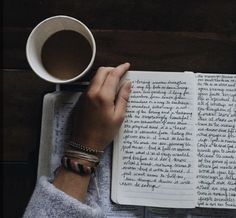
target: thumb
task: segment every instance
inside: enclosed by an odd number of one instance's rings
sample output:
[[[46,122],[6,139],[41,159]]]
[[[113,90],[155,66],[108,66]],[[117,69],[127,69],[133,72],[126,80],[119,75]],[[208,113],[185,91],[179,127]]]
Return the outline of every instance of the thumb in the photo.
[[[131,83],[132,82],[128,81],[123,84],[122,85],[119,90],[115,104],[115,115],[116,119],[121,120],[123,121],[125,114],[128,101],[129,96],[131,89]]]

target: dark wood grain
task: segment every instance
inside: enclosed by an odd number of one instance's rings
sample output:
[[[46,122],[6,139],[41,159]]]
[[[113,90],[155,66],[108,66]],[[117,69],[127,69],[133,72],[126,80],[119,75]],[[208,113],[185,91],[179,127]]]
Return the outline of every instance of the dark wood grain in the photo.
[[[207,72],[229,72],[236,71],[236,35],[229,36],[224,34],[210,33],[172,32],[142,31],[100,30],[92,30],[97,44],[97,53],[94,66],[94,70],[101,65],[109,65],[114,66],[125,61],[129,61],[132,65],[132,69],[137,70],[153,70],[176,71],[183,71],[185,70]],[[4,31],[4,68],[14,68],[29,69],[25,54],[25,47],[26,41],[31,29],[7,28]]]
[[[31,27],[36,25],[37,23],[50,16],[61,14],[69,15],[81,20],[93,29],[118,29],[141,30],[174,31],[215,32],[222,32],[230,34],[236,32],[236,1],[232,0],[200,0],[196,1],[182,0],[147,0],[143,1],[139,0],[121,0],[117,1],[105,0],[88,1],[78,0],[44,0],[38,1],[26,0],[22,1],[16,0],[4,0],[4,26],[23,27]]]
[[[37,159],[37,155],[39,143],[40,130],[41,122],[41,116],[42,102],[44,94],[54,90],[54,85],[45,82],[37,77],[33,72],[16,70],[3,70],[3,117],[3,149],[4,153],[1,156],[1,160],[8,161],[27,161],[31,156],[36,154]]]
[[[0,163],[1,171],[2,169],[2,175],[4,179],[2,182],[3,186],[3,191],[2,195],[3,199],[2,206],[3,210],[0,217],[7,218],[13,218],[22,217],[22,216],[33,191],[35,185],[36,177],[36,164],[31,161],[28,162],[8,162]]]
[[[115,65],[128,60],[132,65],[131,69],[135,70],[174,71],[182,71],[187,70],[191,71],[212,72],[227,72],[236,71],[236,37],[228,37],[210,33],[167,32],[158,32],[120,31],[94,31],[98,49],[95,66],[106,65]]]

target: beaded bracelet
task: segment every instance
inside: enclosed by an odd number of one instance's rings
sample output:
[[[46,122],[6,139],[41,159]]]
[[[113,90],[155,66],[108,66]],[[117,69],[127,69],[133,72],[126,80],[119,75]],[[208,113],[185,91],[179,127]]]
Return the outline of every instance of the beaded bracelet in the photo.
[[[79,162],[66,156],[63,156],[61,160],[61,162],[63,166],[64,167],[69,170],[79,175],[83,176],[87,175],[91,175],[91,174],[95,173],[96,167],[88,166],[80,164]]]
[[[81,151],[82,151],[92,154],[100,154],[104,153],[104,151],[100,151],[96,149],[84,146],[79,143],[74,141],[70,141],[69,143],[68,141],[68,145]]]

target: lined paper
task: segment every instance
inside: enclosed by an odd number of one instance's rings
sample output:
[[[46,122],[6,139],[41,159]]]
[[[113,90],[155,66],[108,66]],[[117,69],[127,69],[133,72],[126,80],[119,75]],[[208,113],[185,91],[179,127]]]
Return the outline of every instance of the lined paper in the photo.
[[[195,95],[194,74],[175,73],[129,72],[126,79],[131,80],[132,84],[132,89],[125,118],[122,129],[117,139],[114,146],[119,148],[114,155],[120,154],[117,166],[119,172],[114,180],[118,179],[117,186],[118,186],[116,199],[118,203],[168,207],[181,207],[186,208],[195,206],[195,158],[196,153],[194,144],[195,132],[195,121],[196,117],[194,95]]]
[[[198,84],[198,166],[199,170],[198,175],[198,187],[197,185],[198,203],[198,207],[229,208],[236,208],[236,75],[216,74],[197,74]]]

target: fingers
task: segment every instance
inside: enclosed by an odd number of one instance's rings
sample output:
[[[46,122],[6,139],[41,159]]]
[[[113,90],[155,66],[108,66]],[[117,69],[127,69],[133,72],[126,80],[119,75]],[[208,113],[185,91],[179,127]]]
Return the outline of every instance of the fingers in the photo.
[[[109,72],[115,68],[113,67],[99,67],[97,71],[91,82],[89,86],[90,91],[96,92],[97,91],[101,88]]]
[[[108,94],[110,93],[111,97],[114,99],[115,99],[117,88],[119,84],[120,80],[122,77],[126,72],[129,69],[130,65],[129,63],[125,63],[118,66],[110,71],[105,80],[101,89],[102,89],[101,91]]]
[[[121,122],[123,121],[125,114],[127,105],[130,92],[131,88],[131,83],[130,81],[126,81],[121,87],[118,93],[115,105],[115,118]]]

